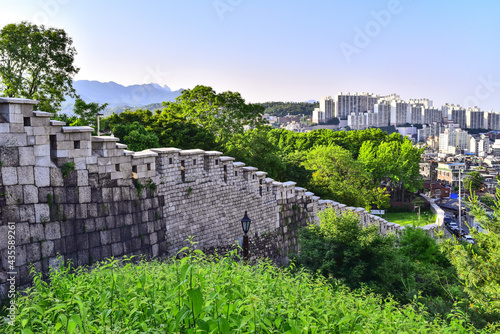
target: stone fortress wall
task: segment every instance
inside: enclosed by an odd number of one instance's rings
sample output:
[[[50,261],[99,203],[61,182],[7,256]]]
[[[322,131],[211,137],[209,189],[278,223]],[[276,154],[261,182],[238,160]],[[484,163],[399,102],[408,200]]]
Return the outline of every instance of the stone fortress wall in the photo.
[[[152,257],[172,256],[185,245],[188,236],[194,236],[198,247],[210,251],[230,248],[242,235],[240,220],[246,210],[251,219],[250,238],[252,256],[268,256],[278,263],[285,262],[289,253],[297,249],[297,228],[318,220],[317,213],[330,205],[341,211],[354,210],[360,213],[363,224],[377,224],[382,234],[402,228],[370,214],[361,208],[353,208],[328,200],[323,200],[292,182],[276,182],[265,173],[216,151],[182,150],[175,148],[159,148],[136,152],[126,150],[126,145],[118,143],[118,138],[106,136],[91,136],[92,127],[69,127],[62,122],[49,119],[53,114],[32,110],[36,101],[22,99],[0,98],[0,296],[5,296],[7,289],[7,272],[17,272],[17,284],[24,286],[30,283],[30,265],[45,273],[56,263],[58,254],[77,265],[86,265],[113,256],[136,255],[141,254]],[[15,227],[15,265],[8,262],[9,228]]]

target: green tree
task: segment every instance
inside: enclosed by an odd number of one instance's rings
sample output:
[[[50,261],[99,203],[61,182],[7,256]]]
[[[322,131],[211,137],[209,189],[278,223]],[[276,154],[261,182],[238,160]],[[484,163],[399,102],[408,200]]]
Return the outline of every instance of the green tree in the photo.
[[[236,158],[236,159],[246,163],[248,165],[257,167],[262,170],[267,172],[269,177],[278,180],[283,180],[285,176],[287,166],[285,161],[281,157],[278,147],[272,145],[268,139],[267,135],[272,128],[267,126],[249,130],[233,136],[231,140],[226,144],[225,153]]]
[[[469,173],[463,178],[463,182],[465,189],[476,190],[480,190],[482,187],[485,179],[483,175],[477,171],[473,171]]]
[[[390,194],[388,193],[386,188],[378,187],[377,188],[373,188],[371,192],[371,204],[375,205],[377,209],[377,210],[382,209],[387,209],[390,205]]]
[[[490,194],[485,194],[479,198],[480,202],[488,206],[489,207],[493,207],[495,204],[495,196],[494,196]]]
[[[3,27],[0,33],[0,87],[3,91],[3,95],[7,97],[13,97],[34,99],[40,101],[35,108],[44,111],[55,113],[61,107],[61,102],[65,100],[65,95],[77,97],[73,86],[73,77],[80,70],[73,64],[76,51],[72,45],[73,41],[62,29],[48,28],[31,24],[25,21],[19,24],[9,24]]]
[[[330,145],[332,146],[319,146],[311,150],[308,154],[304,166],[313,171],[311,182],[312,191],[321,196],[323,196],[347,205],[361,207],[368,207],[371,200],[370,192],[371,186],[371,181],[370,174],[364,170],[363,164],[353,159],[350,152],[338,146]]]
[[[391,235],[385,237],[379,234],[378,227],[374,225],[367,227],[361,226],[359,214],[349,211],[341,213],[331,208],[317,214],[321,217],[319,225],[312,224],[302,230],[299,237],[300,251],[296,258],[299,264],[314,272],[319,272],[324,276],[340,280],[352,288],[358,288],[363,284],[367,284],[378,292],[393,293],[397,290],[402,291],[401,277],[393,273],[404,275],[404,279],[411,278],[411,271],[404,270],[404,264],[396,256],[394,245],[396,238]]]
[[[146,149],[159,147],[159,140],[157,136],[154,132],[148,130],[138,122],[134,122],[132,123],[120,124],[114,127],[114,133],[119,136],[120,142],[126,144],[128,149],[134,151],[141,151]]]
[[[219,148],[215,142],[215,136],[206,129],[195,124],[184,117],[174,112],[168,108],[164,108],[162,111],[158,110],[154,114],[148,110],[125,111],[119,114],[114,114],[102,120],[102,128],[110,131],[132,150],[142,150],[155,147],[175,147],[183,149],[192,149],[197,148],[207,150],[213,150]],[[141,134],[138,138],[131,135],[131,130],[135,130],[134,134]]]
[[[97,115],[102,113],[108,105],[107,103],[100,105],[98,103],[90,102],[92,103],[87,103],[83,100],[79,98],[76,98],[73,111],[76,117],[76,119],[69,125],[74,126],[89,126],[94,127],[94,135],[97,131]]]
[[[262,116],[264,108],[262,106],[253,104],[246,104],[244,100],[239,93],[228,92],[217,93],[210,87],[198,85],[194,88],[184,90],[175,102],[167,102],[163,104],[168,108],[172,108],[190,121],[205,128],[214,134],[218,143],[225,144],[235,133],[243,133],[245,126],[254,127],[265,124]]]
[[[458,276],[463,283],[465,290],[473,301],[476,306],[484,309],[489,312],[500,315],[500,189],[497,189],[496,198],[492,214],[488,214],[483,207],[474,192],[467,203],[471,210],[472,214],[484,229],[484,233],[480,233],[473,229],[471,234],[477,244],[456,243],[450,240],[446,245],[446,249],[449,253],[451,262],[456,268],[458,272]]]

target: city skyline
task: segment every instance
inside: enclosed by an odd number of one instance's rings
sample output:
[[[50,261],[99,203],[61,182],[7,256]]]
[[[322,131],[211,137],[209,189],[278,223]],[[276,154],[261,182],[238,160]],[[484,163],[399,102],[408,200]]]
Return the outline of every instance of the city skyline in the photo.
[[[470,107],[475,105],[484,110],[500,111],[500,70],[497,63],[500,47],[493,43],[500,25],[496,17],[500,4],[490,1],[468,2],[464,1],[420,2],[407,0],[365,1],[350,3],[321,1],[314,4],[298,1],[276,1],[272,2],[235,0],[192,1],[188,4],[178,1],[151,1],[144,5],[132,1],[80,2],[69,0],[33,0],[18,2],[0,0],[0,26],[25,21],[65,29],[77,50],[76,65],[81,69],[75,80],[111,81],[124,85],[151,83],[166,84],[173,90],[193,87],[198,84],[210,86],[217,91],[238,91],[248,102],[320,100],[322,96],[334,95],[340,92],[371,92],[382,95],[397,94],[404,100],[427,97],[437,106],[449,103]]]

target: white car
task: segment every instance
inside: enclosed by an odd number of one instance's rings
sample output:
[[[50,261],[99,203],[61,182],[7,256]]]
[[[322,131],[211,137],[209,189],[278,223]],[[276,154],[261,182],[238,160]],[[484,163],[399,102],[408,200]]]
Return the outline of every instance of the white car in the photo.
[[[475,242],[473,238],[469,235],[466,235],[462,238],[469,243],[474,244],[475,244]]]
[[[449,223],[450,230],[451,229],[458,229],[458,225],[456,223],[453,222]]]

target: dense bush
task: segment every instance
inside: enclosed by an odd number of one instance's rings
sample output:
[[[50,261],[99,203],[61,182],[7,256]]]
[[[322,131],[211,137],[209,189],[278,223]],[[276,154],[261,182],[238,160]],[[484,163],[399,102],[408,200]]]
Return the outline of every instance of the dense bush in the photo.
[[[50,284],[42,281],[39,275],[35,276],[34,286],[28,295],[17,299],[18,312],[15,326],[0,325],[2,333],[242,333],[398,333],[407,332],[430,333],[470,333],[474,330],[460,314],[450,314],[449,324],[439,319],[431,321],[426,320],[426,312],[420,305],[402,306],[390,298],[381,298],[362,289],[352,292],[342,285],[330,285],[321,277],[316,278],[302,271],[293,273],[288,270],[277,268],[267,262],[259,262],[251,266],[236,260],[232,256],[208,259],[198,250],[181,259],[164,262],[142,262],[135,264],[126,259],[122,261],[114,260],[101,264],[90,270],[82,267],[74,270],[66,266],[50,272]]]
[[[483,327],[489,322],[497,320],[495,316],[479,310],[473,306],[457,276],[457,272],[434,239],[425,230],[409,227],[398,235],[390,234],[384,237],[378,232],[378,226],[361,227],[359,215],[352,212],[340,214],[332,209],[328,209],[320,213],[320,225],[313,224],[302,230],[299,237],[300,251],[295,258],[298,264],[314,273],[318,273],[332,282],[339,281],[353,289],[366,287],[383,296],[392,296],[401,303],[406,304],[412,303],[416,299],[426,307],[432,317],[444,317],[457,310],[464,313],[477,327]]]

